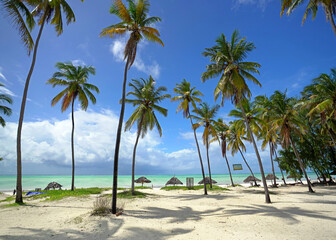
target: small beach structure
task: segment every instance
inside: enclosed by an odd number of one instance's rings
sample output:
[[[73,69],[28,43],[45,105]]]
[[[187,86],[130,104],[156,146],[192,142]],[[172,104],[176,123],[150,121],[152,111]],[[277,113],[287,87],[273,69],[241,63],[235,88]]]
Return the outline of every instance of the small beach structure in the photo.
[[[208,177],[205,178],[205,183],[208,184],[210,184],[210,178]],[[211,179],[212,184],[216,184],[218,182],[213,179]],[[202,179],[202,180],[197,183],[200,184],[204,184],[204,180],[203,182],[204,179]]]
[[[50,182],[44,190],[48,190],[53,189],[53,190],[57,189],[61,190],[62,186],[62,185],[56,182]]]
[[[151,183],[151,181],[145,177],[141,177],[137,179],[136,178],[135,183],[142,183],[142,187],[144,183]]]
[[[183,184],[179,179],[174,176],[175,177],[173,177],[168,181],[167,182],[165,185],[167,186],[168,185],[174,185],[174,186],[178,184],[183,185]]]
[[[270,173],[266,176],[266,180],[271,180],[272,186],[274,183],[273,184],[274,176],[274,175]],[[279,178],[275,176],[276,179],[280,179]]]
[[[261,180],[257,178],[252,176],[251,174],[250,176],[249,176],[245,179],[242,181],[245,183],[250,183],[252,186],[252,182],[258,182],[256,181],[261,182]]]

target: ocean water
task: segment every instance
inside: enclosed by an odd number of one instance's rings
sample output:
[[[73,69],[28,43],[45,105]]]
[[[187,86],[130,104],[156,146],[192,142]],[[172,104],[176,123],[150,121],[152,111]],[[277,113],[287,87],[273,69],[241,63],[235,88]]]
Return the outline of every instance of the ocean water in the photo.
[[[37,188],[41,188],[44,189],[48,183],[55,181],[63,185],[63,189],[69,189],[71,186],[71,176],[43,175],[27,175],[22,177],[22,184],[24,190],[29,190]],[[76,188],[101,187],[112,187],[112,175],[79,175],[75,177],[75,184]],[[143,185],[150,187],[163,187],[170,178],[174,176],[170,175],[144,175],[153,182]],[[0,191],[14,191],[16,184],[16,176],[15,175],[11,176],[0,176]],[[212,179],[216,180],[218,185],[230,185],[230,178],[228,174],[219,175],[213,174]],[[131,186],[131,175],[119,175],[118,178],[118,187],[126,187],[126,188]],[[202,175],[174,175],[179,179],[185,184],[187,177],[193,177],[195,186],[202,179]],[[243,180],[251,174],[233,174],[233,179],[234,183],[239,184],[243,183]],[[317,178],[314,173],[308,173],[308,175],[312,180]],[[261,180],[261,175],[257,173],[255,176]],[[281,179],[281,173],[276,173],[276,176]],[[141,184],[136,184],[136,186],[141,186]],[[136,178],[141,177],[137,175]]]

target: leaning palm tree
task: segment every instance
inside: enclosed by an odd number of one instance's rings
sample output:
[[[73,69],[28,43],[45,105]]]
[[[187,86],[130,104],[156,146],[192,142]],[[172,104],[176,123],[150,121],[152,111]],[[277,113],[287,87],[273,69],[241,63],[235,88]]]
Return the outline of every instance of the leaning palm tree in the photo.
[[[12,109],[7,106],[3,105],[4,104],[12,104],[13,102],[12,98],[6,94],[0,94],[0,113],[4,115],[9,116],[12,114]],[[6,123],[3,117],[1,115],[0,117],[0,125],[3,127],[7,126],[6,125]],[[4,87],[4,84],[0,83],[0,87]]]
[[[231,40],[227,40],[223,33],[216,41],[216,45],[211,48],[207,48],[203,55],[210,58],[210,64],[206,66],[207,71],[202,74],[202,80],[203,82],[211,78],[221,77],[220,78],[214,92],[215,101],[221,94],[221,105],[223,105],[225,99],[231,99],[232,104],[240,106],[245,122],[248,134],[251,136],[251,140],[253,144],[258,161],[265,193],[265,198],[267,203],[271,202],[265,177],[262,163],[257,146],[257,145],[253,136],[253,132],[248,122],[248,120],[241,101],[247,98],[250,99],[252,94],[247,84],[245,79],[252,81],[255,85],[261,86],[260,82],[251,74],[255,73],[259,73],[258,69],[260,65],[259,63],[243,61],[246,59],[248,53],[252,51],[255,47],[253,43],[245,40],[247,39],[239,37],[239,33],[236,29],[231,36]]]
[[[90,100],[94,105],[96,102],[96,98],[90,90],[92,90],[99,93],[99,89],[94,85],[87,83],[90,74],[95,75],[95,68],[90,66],[91,67],[83,66],[75,66],[71,63],[59,63],[55,64],[59,71],[54,73],[52,78],[47,81],[47,84],[52,84],[52,87],[59,86],[65,87],[65,89],[63,90],[52,99],[51,105],[54,106],[62,99],[61,111],[63,112],[69,107],[71,102],[72,128],[71,140],[72,160],[72,176],[71,191],[74,191],[75,159],[74,154],[74,127],[75,129],[74,120],[74,103],[77,97],[81,105],[81,108],[86,111]]]
[[[148,130],[152,130],[156,126],[161,138],[162,130],[160,125],[155,114],[155,110],[166,117],[168,110],[158,105],[163,100],[172,97],[168,94],[161,94],[166,91],[167,91],[166,87],[161,87],[155,88],[155,81],[150,75],[148,80],[143,79],[139,80],[134,80],[128,85],[134,90],[128,92],[127,96],[131,95],[136,99],[125,99],[125,103],[130,103],[137,107],[125,124],[125,131],[130,130],[135,122],[137,122],[137,135],[133,151],[132,170],[132,184],[131,182],[132,190],[132,195],[134,195],[135,169],[135,161],[136,151],[138,143],[140,136],[144,138]]]
[[[218,118],[214,125],[216,132],[216,137],[211,140],[210,142],[216,141],[220,141],[219,142],[221,149],[222,156],[225,158],[227,165],[230,177],[232,187],[235,187],[232,176],[230,166],[228,161],[226,151],[227,153],[227,138],[229,127],[229,126],[225,124],[222,118]]]
[[[36,60],[37,50],[44,26],[47,23],[54,25],[58,36],[63,32],[62,12],[64,13],[68,24],[75,21],[75,16],[72,10],[68,4],[65,0],[24,0],[31,6],[35,8],[32,12],[32,15],[38,17],[38,23],[40,27],[33,49],[33,54],[32,61],[25,83],[22,99],[19,118],[17,134],[17,181],[16,188],[17,186],[16,197],[16,203],[23,203],[22,194],[22,172],[21,149],[21,137],[22,127],[27,97],[28,89],[30,81],[34,68]]]
[[[216,106],[211,107],[206,103],[201,103],[200,107],[196,107],[193,111],[196,115],[194,115],[190,116],[197,122],[192,126],[195,130],[202,126],[204,127],[203,136],[202,134],[203,142],[204,146],[205,145],[206,149],[208,166],[210,182],[210,188],[212,188],[211,171],[209,156],[209,152],[210,136],[215,137],[216,137],[216,131],[214,126],[215,122],[214,118],[219,108],[219,105],[214,105]]]
[[[309,191],[313,193],[314,192],[312,188],[311,184],[306,172],[305,167],[293,141],[293,134],[296,134],[300,136],[304,133],[304,123],[300,117],[295,105],[297,104],[297,100],[294,98],[287,98],[286,93],[282,93],[277,91],[269,98],[272,102],[273,107],[272,126],[272,130],[277,131],[280,137],[282,145],[285,149],[291,146],[298,161],[301,169],[306,179]]]
[[[190,103],[195,109],[196,107],[196,103],[200,103],[201,101],[200,96],[203,96],[203,94],[195,88],[196,87],[191,88],[190,83],[184,79],[183,79],[181,83],[176,84],[174,91],[177,95],[170,100],[173,101],[177,101],[181,103],[178,105],[177,112],[182,111],[183,113],[183,117],[191,119],[190,120],[191,126],[193,126],[194,125],[190,114]],[[207,195],[207,191],[205,177],[204,169],[202,160],[199,146],[196,134],[196,130],[192,127],[194,135],[196,145],[199,157],[201,168],[204,186],[204,194]]]
[[[332,29],[335,35],[336,35],[336,27],[335,23],[334,16],[336,16],[336,1],[334,0],[308,0],[308,3],[302,20],[302,24],[303,24],[308,16],[308,15],[312,15],[313,20],[314,19],[320,6],[322,7],[325,13],[327,21],[330,21]],[[305,2],[304,0],[281,0],[281,17],[285,11],[287,15],[291,14],[297,7]]]
[[[128,0],[128,9],[121,0],[114,0],[110,10],[110,12],[120,18],[121,22],[110,26],[103,29],[99,36],[108,36],[112,38],[118,35],[124,35],[130,31],[130,36],[126,44],[124,51],[124,60],[126,60],[122,92],[121,108],[117,132],[115,149],[114,162],[112,205],[112,213],[116,214],[117,188],[118,164],[121,135],[125,106],[126,85],[127,77],[127,72],[131,67],[135,60],[138,42],[144,38],[150,41],[164,45],[160,38],[159,31],[156,29],[149,26],[162,20],[158,17],[148,17],[149,7],[150,5],[148,0]]]
[[[247,140],[247,138],[243,136],[245,135],[245,131],[244,129],[240,129],[239,126],[235,120],[234,122],[230,122],[230,124],[227,136],[227,144],[228,142],[227,148],[228,152],[231,148],[231,155],[233,156],[239,151],[242,157],[250,172],[254,179],[255,186],[257,186],[256,177],[255,179],[254,174],[243,154],[243,151],[246,152],[246,148],[244,144],[243,140]]]

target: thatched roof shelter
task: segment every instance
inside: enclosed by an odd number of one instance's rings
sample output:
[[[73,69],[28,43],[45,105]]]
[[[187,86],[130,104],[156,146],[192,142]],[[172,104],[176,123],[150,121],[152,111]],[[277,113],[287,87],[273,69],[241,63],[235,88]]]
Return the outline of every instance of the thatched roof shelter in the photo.
[[[133,182],[138,183],[142,183],[142,187],[143,185],[143,183],[151,183],[151,181],[145,177],[141,177],[137,179]]]
[[[183,184],[179,179],[174,176],[175,177],[173,177],[168,181],[167,182],[165,185],[173,185],[176,186],[174,185],[179,184],[183,185]]]
[[[251,175],[249,176],[245,179],[244,178],[243,182],[246,183],[257,181],[261,182],[261,180],[257,179],[259,178],[254,177]]]
[[[266,180],[274,180],[274,175],[273,174],[269,174],[266,176]],[[276,179],[280,179],[279,178],[275,176]]]
[[[205,183],[208,184],[210,184],[210,178],[208,177],[205,178]],[[213,179],[211,179],[212,184],[216,184],[218,182]],[[197,183],[200,184],[204,184],[204,180],[203,182],[204,179],[203,179],[199,182]]]
[[[60,191],[62,187],[62,185],[56,182],[50,182],[44,190],[48,190],[53,189],[55,190],[57,187]]]

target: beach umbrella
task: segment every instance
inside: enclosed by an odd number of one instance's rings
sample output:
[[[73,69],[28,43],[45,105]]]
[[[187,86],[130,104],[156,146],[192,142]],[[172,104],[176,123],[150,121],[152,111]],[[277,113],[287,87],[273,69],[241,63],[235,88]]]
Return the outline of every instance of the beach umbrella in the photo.
[[[271,180],[271,181],[273,185],[274,175],[270,173],[266,176],[266,180]],[[279,178],[275,176],[276,179],[280,179]]]
[[[210,184],[210,179],[211,178],[207,177],[206,176],[205,181],[206,184]],[[197,183],[200,184],[204,184],[204,180],[203,182],[204,179],[203,179],[199,182]],[[211,182],[214,184],[218,183],[213,179],[211,179]]]
[[[176,186],[174,185],[179,184],[183,185],[183,184],[179,179],[174,176],[175,177],[173,177],[164,185],[173,185]]]
[[[48,190],[53,189],[55,190],[57,187],[60,191],[62,187],[62,185],[56,182],[50,182],[44,190]]]
[[[245,183],[254,182],[252,181],[257,181],[261,182],[261,180],[257,179],[259,178],[254,177],[252,175],[248,176],[245,180],[242,181]]]
[[[151,183],[151,181],[145,177],[141,177],[137,179],[136,178],[135,183],[142,183],[142,187],[143,185],[143,183]]]

